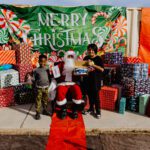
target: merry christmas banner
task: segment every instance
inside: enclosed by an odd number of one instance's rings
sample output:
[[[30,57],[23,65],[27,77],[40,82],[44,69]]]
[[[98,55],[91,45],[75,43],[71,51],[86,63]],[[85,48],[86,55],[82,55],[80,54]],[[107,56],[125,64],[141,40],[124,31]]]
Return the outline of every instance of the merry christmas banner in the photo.
[[[21,8],[10,5],[0,5],[0,44],[11,43],[16,43],[25,42],[32,46],[33,50],[37,50],[43,53],[48,52],[55,52],[59,55],[62,54],[69,49],[75,50],[78,56],[82,56],[86,49],[88,44],[92,43],[96,43],[100,49],[99,50],[99,54],[106,52],[121,51],[124,53],[126,49],[127,31],[126,8],[122,7],[100,6],[63,7],[49,6],[40,6]]]

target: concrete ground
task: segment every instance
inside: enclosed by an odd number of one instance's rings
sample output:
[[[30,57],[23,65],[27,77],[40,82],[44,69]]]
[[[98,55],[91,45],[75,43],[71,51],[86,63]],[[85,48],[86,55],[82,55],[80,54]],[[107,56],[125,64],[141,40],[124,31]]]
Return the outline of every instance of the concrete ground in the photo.
[[[41,119],[37,121],[37,120],[34,119],[35,109],[33,104],[30,104],[26,105],[19,105],[10,107],[0,108],[0,134],[18,134],[23,134],[25,133],[43,135],[48,135],[50,129],[51,119],[50,117],[41,115]],[[90,115],[83,116],[84,121],[86,130],[86,132],[90,132],[93,131],[93,133],[99,131],[99,132],[120,131],[146,131],[150,132],[150,118],[137,114],[138,113],[127,112],[126,111],[124,115],[118,113],[104,110],[102,110],[102,115],[101,119],[97,119]]]

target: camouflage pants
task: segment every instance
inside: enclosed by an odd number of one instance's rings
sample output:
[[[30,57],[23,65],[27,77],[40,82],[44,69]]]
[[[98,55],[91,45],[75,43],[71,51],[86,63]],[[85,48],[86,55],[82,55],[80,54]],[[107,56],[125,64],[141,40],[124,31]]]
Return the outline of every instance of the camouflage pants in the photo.
[[[40,114],[41,110],[41,104],[43,107],[43,109],[47,109],[48,99],[48,88],[42,88],[44,89],[40,88],[37,88],[36,103],[35,104],[36,112],[39,112]]]

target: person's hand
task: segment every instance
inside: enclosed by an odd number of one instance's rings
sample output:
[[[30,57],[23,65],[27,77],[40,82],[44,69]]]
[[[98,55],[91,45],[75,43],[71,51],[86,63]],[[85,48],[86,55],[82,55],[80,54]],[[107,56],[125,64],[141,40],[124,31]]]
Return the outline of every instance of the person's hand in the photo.
[[[88,60],[88,64],[89,66],[93,66],[94,64],[94,62],[90,60]]]
[[[94,68],[90,66],[89,68],[88,66],[88,72],[91,72],[95,70]]]

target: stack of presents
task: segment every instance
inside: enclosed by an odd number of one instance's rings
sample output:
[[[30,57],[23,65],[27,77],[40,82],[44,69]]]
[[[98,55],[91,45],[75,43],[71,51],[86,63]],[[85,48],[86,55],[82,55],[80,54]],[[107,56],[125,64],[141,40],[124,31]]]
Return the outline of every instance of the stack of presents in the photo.
[[[119,113],[124,114],[125,110],[129,110],[133,112],[137,112],[143,115],[146,113],[148,106],[150,106],[150,79],[148,75],[148,64],[144,63],[137,57],[123,57],[122,52],[114,52],[110,53],[105,53],[104,61],[105,63],[105,67],[103,85],[100,91],[101,107],[103,109],[114,111],[118,111]],[[16,104],[25,104],[29,103],[34,102],[34,88],[26,82],[26,78],[28,74],[32,72],[33,68],[32,69],[31,56],[31,50],[29,46],[24,43],[19,43],[21,44],[15,45],[11,48],[5,49],[0,49],[0,107],[8,106]],[[78,67],[77,73],[87,74],[87,70],[82,68],[81,71]]]
[[[101,108],[114,111],[117,110],[119,113],[124,114],[125,110],[128,110],[133,112],[137,112],[143,115],[145,115],[149,105],[150,101],[150,79],[148,75],[148,64],[144,63],[137,57],[123,57],[122,53],[120,52],[114,52],[112,53],[105,53],[105,57],[104,61],[105,61],[104,81],[104,85],[101,89],[100,93],[101,103]]]
[[[11,48],[7,49],[1,49],[0,52],[0,107],[3,107],[12,105],[17,104],[21,104],[34,101],[33,98],[33,91],[32,86],[29,86],[28,83],[25,82],[25,79],[29,72],[32,72],[31,55],[30,47],[24,43],[19,43],[21,44],[15,45]]]

